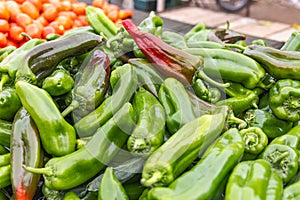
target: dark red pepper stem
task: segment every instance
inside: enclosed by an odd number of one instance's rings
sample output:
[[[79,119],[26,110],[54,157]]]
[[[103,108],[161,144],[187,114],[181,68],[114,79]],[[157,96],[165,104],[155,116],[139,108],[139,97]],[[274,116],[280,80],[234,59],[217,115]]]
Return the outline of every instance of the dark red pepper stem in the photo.
[[[124,27],[132,37],[139,48],[143,53],[153,64],[161,73],[167,77],[172,77],[177,79],[185,84],[189,84],[192,82],[193,76],[196,70],[202,62],[202,60],[199,56],[195,56],[174,47],[166,43],[162,40],[151,33],[145,32],[140,31],[138,27],[129,19],[121,21]]]

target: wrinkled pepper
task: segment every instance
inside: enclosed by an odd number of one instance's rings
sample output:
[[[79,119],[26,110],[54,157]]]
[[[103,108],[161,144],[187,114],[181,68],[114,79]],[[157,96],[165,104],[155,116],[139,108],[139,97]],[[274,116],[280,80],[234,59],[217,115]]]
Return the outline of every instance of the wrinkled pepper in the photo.
[[[294,31],[283,45],[280,49],[280,50],[285,51],[299,51],[300,49],[300,32],[298,31]]]
[[[216,103],[221,97],[221,93],[219,89],[217,88],[211,87],[207,87],[203,80],[201,79],[197,79],[193,82],[192,86],[194,93],[200,98],[204,100],[209,102]]]
[[[166,125],[171,134],[175,133],[178,130],[185,124],[191,121],[197,117],[194,113],[193,106],[186,90],[181,82],[174,78],[166,78],[161,85],[159,90],[158,97],[165,110],[166,116]]]
[[[76,133],[74,128],[64,119],[56,105],[50,95],[44,90],[36,86],[24,81],[18,81],[15,85],[17,93],[23,105],[33,119],[38,129],[44,150],[48,153],[54,156],[60,156],[68,154],[74,151],[76,144]]]
[[[11,86],[5,86],[1,92],[0,90],[0,119],[10,121],[14,120],[13,119],[15,114],[22,105],[20,99],[17,94],[15,87]]]
[[[234,129],[230,129],[224,133],[211,145],[209,147],[199,161],[188,171],[176,179],[167,187],[155,187],[149,191],[148,195],[149,199],[158,200],[186,199],[193,200],[206,200],[211,199],[220,188],[222,182],[240,160],[243,154],[244,150],[244,144],[242,138],[237,129],[233,128]],[[201,189],[198,189],[200,185]]]
[[[43,174],[46,187],[53,190],[66,190],[77,186],[87,181],[101,171],[113,158],[124,144],[126,144],[127,139],[133,128],[135,123],[134,118],[134,111],[130,103],[125,103],[119,111],[108,121],[98,129],[91,139],[85,146],[74,152],[60,157],[52,158],[45,164],[44,168],[35,168],[24,166],[25,169],[33,173]]]
[[[268,87],[261,81],[265,75],[265,69],[253,59],[249,57],[239,53],[230,50],[224,49],[193,48],[183,50],[193,55],[203,57],[203,61],[202,64],[197,71],[195,75],[196,77],[201,78],[208,82],[217,86],[220,84],[218,81],[231,81],[241,83],[245,88],[252,89],[256,87],[260,87],[264,88]]]
[[[233,44],[237,42],[237,41],[244,40],[246,39],[246,35],[242,34],[232,30],[230,30],[229,25],[228,23],[226,28],[216,28],[210,32],[208,36],[208,40],[211,41],[217,42],[221,44],[226,43]]]
[[[0,120],[0,144],[4,146],[9,147],[10,145],[10,140],[12,129],[12,122],[4,120]]]
[[[285,51],[274,48],[275,47],[256,45],[250,45],[246,47],[246,48],[243,52],[243,54],[250,57],[254,59],[261,64],[270,75],[277,79],[291,79],[300,80],[300,60],[299,62],[300,56],[300,52],[294,51]]]
[[[164,140],[165,126],[165,112],[163,107],[157,99],[148,91],[141,87],[134,95],[133,103],[133,107],[136,112],[136,116],[137,120],[136,125],[127,142],[127,147],[129,151],[136,155],[148,156],[154,151],[162,144]]]
[[[75,82],[72,92],[72,101],[68,107],[61,113],[64,117],[72,111],[74,111],[73,115],[75,115],[80,118],[86,115],[90,112],[96,109],[103,100],[107,90],[109,86],[110,66],[110,62],[107,55],[102,51],[96,48],[96,49],[90,52],[81,65],[76,75]]]
[[[141,31],[130,19],[122,20],[122,24],[124,27],[132,37],[139,48],[143,53],[163,75],[176,78],[186,84],[190,83],[192,82],[192,78],[196,70],[202,61],[199,56],[194,56],[186,52],[171,46],[160,39],[156,36],[150,33]]]
[[[229,177],[226,187],[225,194],[225,200],[230,200],[237,199],[241,200],[244,199],[248,199],[255,200],[253,199],[265,200],[269,199],[276,200],[281,200],[283,192],[283,185],[282,181],[276,172],[273,171],[271,165],[266,161],[262,159],[256,159],[258,160],[245,161],[241,162],[235,166]]]
[[[269,104],[270,108],[276,117],[282,120],[295,122],[300,120],[300,81],[289,79],[281,79],[283,80],[278,80],[272,87],[269,92]]]
[[[73,88],[74,82],[74,81],[69,72],[64,69],[57,69],[51,74],[43,80],[42,87],[45,90],[52,96],[59,96],[68,93]]]
[[[133,68],[130,64],[126,64],[112,71],[110,78],[110,80],[114,80],[112,84],[113,88],[112,95],[108,97],[93,111],[75,123],[74,127],[76,128],[77,133],[80,137],[84,137],[93,135],[96,130],[113,116],[113,114],[117,112],[124,104],[130,100],[137,88],[138,83],[137,76]]]
[[[145,186],[167,186],[176,178],[200,155],[206,150],[221,133],[225,125],[226,113],[219,112],[218,114],[204,115],[197,118],[185,124],[154,152],[147,159],[143,169],[141,183]]]
[[[261,128],[263,132],[267,135],[267,137],[272,139],[280,136],[288,132],[293,126],[293,122],[289,122],[284,120],[281,120],[276,117],[271,113],[265,110],[259,109],[250,109],[245,112],[244,119],[247,123],[249,127],[257,127]]]
[[[11,139],[11,157],[10,161],[11,167],[11,182],[13,191],[14,199],[19,200],[30,200],[34,197],[40,178],[40,174],[35,174],[25,171],[23,165],[34,167],[41,167],[43,164],[43,153],[42,148],[40,143],[40,139],[38,130],[33,120],[30,116],[25,108],[21,108],[17,113],[14,119],[13,125],[13,129]]]
[[[114,172],[113,168],[109,167],[107,167],[104,173],[103,177],[101,181],[99,190],[98,195],[98,200],[113,200],[111,199],[120,200],[129,200],[128,196],[123,186],[119,180],[118,180],[114,174]]]

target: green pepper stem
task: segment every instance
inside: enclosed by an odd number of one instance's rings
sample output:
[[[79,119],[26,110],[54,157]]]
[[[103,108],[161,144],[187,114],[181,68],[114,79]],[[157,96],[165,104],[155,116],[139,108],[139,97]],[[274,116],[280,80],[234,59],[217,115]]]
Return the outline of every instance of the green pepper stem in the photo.
[[[230,83],[220,83],[207,76],[201,69],[200,71],[198,71],[197,77],[204,80],[213,85],[219,88],[225,88],[230,86]]]
[[[1,93],[3,89],[3,85],[9,80],[9,78],[8,74],[2,74],[0,85],[0,91]]]
[[[134,141],[133,148],[135,150],[143,150],[147,148],[147,142],[146,144],[145,139],[137,139]]]
[[[224,44],[225,46],[226,47],[239,49],[239,50],[243,51],[247,48],[245,47],[244,47],[238,44],[232,44],[226,43],[228,44]]]
[[[228,118],[228,123],[233,124],[238,124],[238,129],[242,129],[247,127],[247,123],[243,120],[236,117],[235,117],[233,113],[229,113]]]
[[[150,179],[147,180],[143,178],[142,180],[141,178],[141,182],[144,186],[148,187],[158,182],[162,179],[163,175],[160,171],[155,171],[150,178]]]
[[[47,176],[52,176],[54,174],[53,169],[49,167],[41,168],[35,168],[23,165],[23,167],[26,171],[31,172],[37,174],[43,174]]]
[[[287,156],[290,154],[289,151],[287,151],[281,154],[280,155],[280,156],[274,159],[273,162],[273,163],[278,164]]]
[[[79,107],[79,105],[80,105],[78,101],[73,100],[69,106],[62,112],[62,116],[65,117],[71,112],[75,109]]]

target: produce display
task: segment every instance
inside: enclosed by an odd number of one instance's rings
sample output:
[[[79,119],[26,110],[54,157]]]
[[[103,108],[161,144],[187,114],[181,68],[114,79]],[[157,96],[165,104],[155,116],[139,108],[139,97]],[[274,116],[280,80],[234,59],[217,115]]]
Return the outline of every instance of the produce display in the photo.
[[[6,0],[0,2],[0,47],[13,46],[18,47],[28,41],[28,37],[44,39],[50,39],[57,34],[58,35],[62,35],[67,31],[72,29],[89,25],[86,20],[86,15],[85,10],[88,5],[86,2],[74,0]],[[121,9],[118,5],[111,4],[104,0],[92,0],[92,6],[96,8],[100,8],[107,17],[115,23],[118,24],[123,19],[132,17],[133,13],[131,10],[125,9]],[[25,33],[25,35],[20,33]]]
[[[275,200],[294,200],[300,198],[300,99],[300,80],[299,76],[300,60],[300,33],[295,31],[280,49],[269,46],[266,40],[260,39],[246,42],[246,36],[225,28],[207,28],[203,22],[181,34],[164,29],[164,20],[152,12],[136,26],[131,19],[123,19],[119,25],[98,6],[102,2],[98,0],[84,8],[87,26],[75,28],[47,39],[30,37],[19,46],[8,46],[0,48],[0,199],[33,200],[101,200],[183,200],[240,200],[244,199]]]

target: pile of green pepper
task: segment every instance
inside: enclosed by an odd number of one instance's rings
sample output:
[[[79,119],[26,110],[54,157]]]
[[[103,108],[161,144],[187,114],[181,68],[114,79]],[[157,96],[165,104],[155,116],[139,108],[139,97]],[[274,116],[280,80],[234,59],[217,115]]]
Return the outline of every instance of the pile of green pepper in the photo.
[[[209,29],[201,22],[183,35],[163,29],[163,20],[153,12],[137,26],[130,20],[124,20],[121,27],[117,27],[97,9],[88,6],[86,16],[90,26],[73,30],[60,37],[43,40],[31,39],[19,48],[6,47],[0,50],[0,199],[31,200],[78,200],[172,200],[236,200],[250,199],[267,200],[292,200],[300,198],[300,71],[299,32],[294,32],[281,49],[275,49],[261,39],[245,43],[246,36],[232,31],[228,27],[224,29]]]

